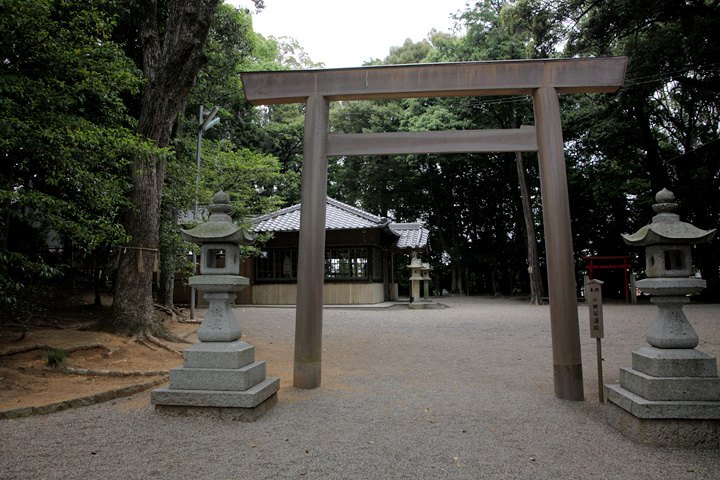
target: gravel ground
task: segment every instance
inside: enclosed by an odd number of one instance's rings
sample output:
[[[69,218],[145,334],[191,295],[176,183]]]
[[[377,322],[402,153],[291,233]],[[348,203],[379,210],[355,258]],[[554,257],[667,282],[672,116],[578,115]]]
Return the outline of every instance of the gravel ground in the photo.
[[[579,306],[586,402],[567,402],[554,398],[549,312],[547,307],[527,306],[523,300],[480,297],[454,297],[438,299],[449,308],[424,310],[394,309],[377,310],[363,309],[325,310],[324,319],[323,386],[310,392],[292,388],[294,309],[242,308],[235,309],[250,343],[256,345],[256,358],[267,362],[268,375],[282,378],[278,404],[256,423],[227,422],[206,418],[175,418],[154,414],[147,393],[114,402],[45,415],[0,422],[0,478],[77,478],[90,479],[139,478],[275,479],[279,478],[376,479],[420,478],[495,479],[720,479],[720,451],[660,448],[634,444],[605,423],[605,406],[598,402],[595,340],[589,337],[587,307]],[[603,344],[605,383],[618,383],[620,367],[630,367],[632,350],[645,345],[644,335],[656,312],[653,305],[605,304],[605,337]],[[701,339],[700,350],[720,356],[720,305],[690,305],[684,308]]]

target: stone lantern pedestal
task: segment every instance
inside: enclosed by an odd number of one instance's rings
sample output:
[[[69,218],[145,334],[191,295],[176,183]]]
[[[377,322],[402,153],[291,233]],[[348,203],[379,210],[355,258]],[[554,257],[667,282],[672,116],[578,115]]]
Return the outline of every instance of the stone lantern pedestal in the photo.
[[[703,231],[679,220],[673,194],[666,189],[657,194],[653,209],[658,213],[651,224],[632,235],[622,235],[628,245],[646,246],[646,270],[648,278],[638,281],[636,285],[644,292],[652,295],[651,302],[658,306],[658,313],[646,336],[649,345],[632,353],[632,368],[621,368],[619,385],[606,385],[606,395],[608,402],[608,423],[636,442],[666,446],[720,448],[720,379],[715,358],[695,349],[700,340],[683,311],[683,305],[689,302],[687,295],[698,292],[705,287],[705,280],[692,277],[691,244],[710,241],[717,230]]]
[[[423,264],[419,258],[415,255],[413,255],[411,263],[408,267],[411,274],[409,278],[411,283],[410,302],[409,307],[415,309],[424,309],[425,305],[421,303],[420,282],[424,280],[421,272]]]
[[[208,311],[198,331],[199,343],[185,350],[183,366],[171,369],[169,384],[152,392],[151,401],[155,406],[156,412],[175,416],[188,415],[213,416],[231,420],[254,421],[277,403],[277,392],[279,388],[279,378],[266,378],[265,362],[255,361],[254,346],[240,340],[241,330],[230,303],[237,297],[236,292],[246,287],[249,283],[247,278],[232,274],[239,271],[239,244],[251,244],[255,239],[231,222],[229,199],[226,193],[220,192],[213,197],[214,204],[210,206],[211,215],[209,221],[188,231],[181,231],[184,239],[201,245],[201,275],[190,277],[189,283],[201,292],[209,302]]]

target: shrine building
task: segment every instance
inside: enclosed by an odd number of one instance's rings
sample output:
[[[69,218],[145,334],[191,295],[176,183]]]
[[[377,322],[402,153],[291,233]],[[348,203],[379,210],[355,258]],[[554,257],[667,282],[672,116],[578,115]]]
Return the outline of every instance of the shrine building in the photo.
[[[398,299],[397,270],[406,266],[396,264],[397,255],[411,255],[414,251],[420,255],[427,252],[429,231],[420,223],[395,223],[391,219],[377,216],[326,196],[326,228],[323,303],[327,305],[374,304]],[[250,279],[250,285],[243,299],[245,303],[264,305],[296,305],[298,270],[298,254],[301,204],[254,218],[254,233],[273,232],[273,238],[262,245],[262,253],[257,257],[247,259],[240,273]]]

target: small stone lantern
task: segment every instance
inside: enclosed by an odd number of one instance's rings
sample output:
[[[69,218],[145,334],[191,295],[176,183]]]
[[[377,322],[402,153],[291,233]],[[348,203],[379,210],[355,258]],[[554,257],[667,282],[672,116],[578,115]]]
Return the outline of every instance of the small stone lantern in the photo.
[[[424,287],[423,295],[423,299],[422,301],[426,302],[430,302],[429,293],[430,276],[430,272],[432,268],[429,263],[422,263],[421,275],[422,275]]]
[[[151,400],[157,412],[173,415],[206,415],[235,420],[253,421],[276,403],[279,379],[265,377],[265,362],[255,361],[254,346],[240,340],[241,330],[230,303],[237,297],[236,292],[248,285],[248,279],[239,275],[240,257],[239,245],[251,245],[256,238],[233,223],[231,218],[232,208],[227,194],[221,191],[213,195],[213,204],[208,207],[211,213],[209,220],[189,230],[180,230],[184,240],[201,245],[200,274],[189,278],[189,284],[201,291],[209,302],[208,311],[197,334],[199,343],[183,351],[184,365],[170,370],[169,385],[151,392]]]
[[[411,289],[410,308],[424,308],[423,304],[419,303],[420,297],[420,282],[423,281],[422,270],[423,265],[420,258],[418,258],[416,253],[413,253],[412,259],[410,265],[408,265],[411,275],[409,279],[411,283]]]
[[[689,302],[687,295],[698,292],[705,287],[705,281],[692,276],[691,248],[693,244],[711,241],[717,230],[702,230],[680,221],[673,193],[664,189],[656,195],[653,210],[657,213],[650,224],[631,235],[622,235],[628,245],[646,247],[646,278],[635,283],[641,290],[652,295],[651,302],[658,307],[657,315],[646,336],[649,346],[642,347],[632,353],[632,368],[621,368],[619,385],[606,385],[606,397],[608,401],[608,423],[636,442],[665,446],[720,448],[720,378],[717,373],[716,358],[695,349],[699,342],[698,337],[682,310],[684,304]]]

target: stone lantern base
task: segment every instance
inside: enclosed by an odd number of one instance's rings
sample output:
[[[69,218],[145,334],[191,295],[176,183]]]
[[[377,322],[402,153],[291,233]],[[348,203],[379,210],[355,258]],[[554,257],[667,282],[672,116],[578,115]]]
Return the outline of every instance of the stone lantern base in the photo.
[[[255,362],[254,346],[242,341],[238,340],[231,342],[202,342],[184,350],[184,366],[171,369],[169,385],[155,390],[151,394],[151,401],[155,406],[155,412],[176,416],[212,416],[230,420],[253,421],[260,417],[277,403],[278,378],[266,378],[265,369],[265,362]]]
[[[664,349],[648,346],[633,352],[631,369],[621,368],[620,385],[605,385],[605,395],[608,400],[608,423],[633,441],[661,446],[703,448],[720,448],[720,378],[717,373],[716,358],[694,349]]]

